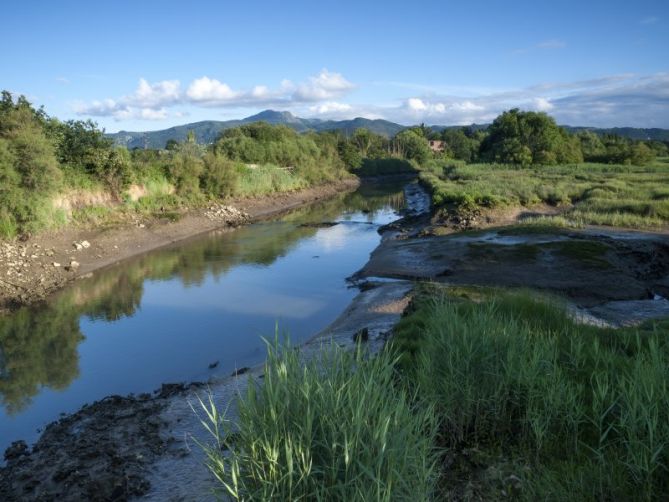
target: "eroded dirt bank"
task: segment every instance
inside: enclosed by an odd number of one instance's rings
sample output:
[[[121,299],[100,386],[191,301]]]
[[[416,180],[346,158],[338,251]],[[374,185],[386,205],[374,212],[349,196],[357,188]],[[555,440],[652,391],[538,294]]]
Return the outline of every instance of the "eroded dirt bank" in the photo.
[[[211,440],[195,412],[199,407],[198,398],[206,401],[209,392],[221,410],[228,407],[228,418],[235,419],[235,397],[249,385],[262,381],[264,367],[244,368],[228,378],[213,380],[205,384],[165,385],[155,393],[129,397],[112,396],[97,402],[48,426],[32,450],[22,442],[16,442],[6,451],[7,466],[0,468],[0,501],[49,500],[76,501],[85,500],[124,500],[140,497],[152,500],[215,500],[216,481],[206,468],[204,454],[196,442]],[[368,285],[354,300],[349,308],[327,328],[299,349],[305,359],[315,357],[323,345],[332,343],[352,347],[361,329],[366,327],[366,336],[362,343],[372,351],[379,350],[409,302],[412,284],[407,281]]]
[[[138,219],[122,227],[95,229],[68,228],[58,231],[42,233],[23,242],[0,242],[0,312],[39,301],[72,280],[135,255],[215,229],[228,226],[236,226],[266,218],[308,203],[357,188],[361,182],[357,179],[347,179],[294,192],[253,199],[237,199],[186,212],[176,221],[169,217],[161,218]]]

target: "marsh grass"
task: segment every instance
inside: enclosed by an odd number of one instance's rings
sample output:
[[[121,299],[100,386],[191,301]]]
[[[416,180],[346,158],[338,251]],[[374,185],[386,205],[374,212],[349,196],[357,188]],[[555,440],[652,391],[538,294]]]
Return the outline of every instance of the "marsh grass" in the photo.
[[[559,303],[538,300],[523,292],[490,294],[484,301],[473,302],[441,292],[424,297],[422,305],[400,323],[393,344],[394,350],[403,356],[402,365],[423,400],[433,404],[440,421],[439,445],[453,451],[472,448],[522,459],[532,467],[523,477],[523,497],[532,500],[559,500],[553,496],[561,492],[576,500],[658,500],[669,488],[667,465],[669,458],[669,403],[668,374],[669,351],[666,327],[649,324],[640,329],[608,330],[574,324]],[[449,485],[452,473],[445,472],[442,484]]]
[[[435,424],[434,413],[430,405],[417,402],[415,396],[396,384],[394,365],[388,353],[369,359],[361,350],[351,354],[336,346],[324,348],[316,359],[305,363],[294,349],[274,345],[269,351],[263,380],[249,383],[248,390],[238,401],[238,420],[233,424],[220,415],[212,402],[204,406],[207,413],[205,424],[216,440],[214,445],[206,448],[209,467],[220,482],[226,494],[236,500],[429,500],[436,475],[434,441]]]
[[[431,189],[435,206],[494,208],[508,206],[530,206],[541,203],[564,207],[565,211],[560,220],[555,217],[548,217],[544,221],[550,224],[572,226],[589,224],[641,228],[656,228],[666,226],[669,221],[669,166],[661,161],[645,166],[630,166],[599,164],[584,164],[519,168],[490,164],[434,164],[425,168],[421,175],[423,182]]]

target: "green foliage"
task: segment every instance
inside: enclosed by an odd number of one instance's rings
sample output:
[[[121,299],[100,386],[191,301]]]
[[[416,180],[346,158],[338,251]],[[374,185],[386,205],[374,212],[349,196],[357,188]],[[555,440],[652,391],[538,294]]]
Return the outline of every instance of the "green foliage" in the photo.
[[[53,144],[45,133],[44,125],[48,119],[43,112],[34,110],[24,98],[19,98],[15,104],[8,92],[3,94],[0,111],[0,231],[4,237],[11,237],[19,232],[36,229],[48,223],[43,219],[49,215],[44,209],[46,199],[61,186],[62,174],[58,167]]]
[[[484,135],[473,131],[469,128],[461,128],[459,129],[445,129],[442,133],[440,139],[444,142],[446,150],[446,155],[451,158],[462,160],[468,163],[476,161],[479,156],[479,151],[481,142]]]
[[[569,318],[561,305],[523,293],[454,292],[444,289],[427,292],[412,314],[401,322],[394,339],[394,350],[404,354],[403,367],[425,401],[434,404],[440,421],[440,445],[454,452],[471,449],[518,458],[532,467],[522,475],[523,497],[529,500],[551,500],[556,490],[578,500],[659,500],[669,487],[666,465],[669,460],[669,391],[666,384],[666,368],[669,361],[669,345],[665,326],[649,324],[637,329],[611,330],[579,325]],[[448,486],[454,472],[444,471],[444,485]],[[476,302],[465,299],[477,294]],[[496,498],[491,492],[481,498]]]
[[[203,173],[204,169],[203,154],[203,149],[193,142],[187,142],[180,145],[172,157],[168,170],[170,178],[174,181],[176,188],[178,194],[188,200],[197,200],[201,194],[200,189],[200,177]]]
[[[374,159],[366,158],[362,161],[361,167],[353,172],[359,176],[378,176],[400,174],[416,174],[418,171],[414,164],[404,159],[396,158],[378,158]]]
[[[414,160],[420,164],[425,162],[432,156],[428,141],[419,128],[419,131],[411,130],[405,130],[397,134],[391,143],[393,152],[403,158],[410,160]]]
[[[238,193],[240,178],[240,173],[234,162],[216,155],[212,152],[208,152],[204,157],[204,172],[200,179],[200,185],[203,192],[209,196],[215,198],[224,198]]]
[[[529,112],[523,112],[517,109],[512,109],[496,118],[488,130],[488,135],[481,144],[481,156],[490,161],[527,166],[531,164],[557,164],[572,162],[579,162],[583,161],[579,143],[573,139],[567,132],[557,126],[554,120],[545,113]]]
[[[345,166],[350,169],[357,169],[362,165],[363,159],[357,148],[350,142],[342,139],[338,145],[338,153]]]
[[[206,414],[205,424],[217,442],[206,450],[210,469],[221,483],[226,495],[236,500],[430,500],[433,490],[436,458],[432,446],[435,430],[431,406],[418,406],[411,393],[396,387],[392,361],[387,354],[369,359],[361,351],[351,354],[337,347],[323,348],[317,359],[303,365],[299,353],[290,347],[271,346],[262,382],[249,385],[246,393],[238,402],[238,420],[234,425],[218,412],[214,403],[202,404]]]
[[[466,200],[480,207],[517,206],[530,206],[541,202],[553,205],[567,206],[562,222],[569,220],[572,225],[595,224],[647,228],[659,227],[669,223],[669,192],[662,187],[669,186],[669,169],[666,164],[658,163],[637,167],[633,166],[598,164],[585,164],[523,168],[516,168],[502,165],[478,164],[463,165],[452,162],[435,160],[424,165],[420,178],[432,191],[435,206],[453,210]]]

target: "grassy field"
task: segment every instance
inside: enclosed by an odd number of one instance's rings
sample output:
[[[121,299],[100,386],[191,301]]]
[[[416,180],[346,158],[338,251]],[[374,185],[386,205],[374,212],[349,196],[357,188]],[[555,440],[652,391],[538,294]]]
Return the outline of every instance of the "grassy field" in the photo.
[[[558,301],[533,297],[523,292],[425,286],[413,301],[411,313],[403,318],[387,351],[372,359],[334,349],[303,369],[294,350],[274,350],[267,364],[265,380],[240,399],[240,418],[234,425],[225,421],[210,402],[208,424],[219,441],[208,450],[211,468],[230,495],[239,500],[279,498],[297,500],[432,500],[457,499],[496,500],[507,497],[525,500],[661,500],[669,488],[669,394],[667,369],[669,362],[669,322],[665,321],[617,331],[574,324]]]
[[[453,210],[469,210],[479,208],[495,208],[507,206],[531,206],[540,202],[564,208],[564,213],[558,218],[546,218],[543,223],[561,225],[580,225],[589,224],[651,229],[665,227],[669,224],[669,159],[664,158],[646,166],[636,166],[597,164],[585,164],[523,168],[516,168],[506,165],[482,164],[432,163],[423,170],[421,178],[432,191],[435,205]]]

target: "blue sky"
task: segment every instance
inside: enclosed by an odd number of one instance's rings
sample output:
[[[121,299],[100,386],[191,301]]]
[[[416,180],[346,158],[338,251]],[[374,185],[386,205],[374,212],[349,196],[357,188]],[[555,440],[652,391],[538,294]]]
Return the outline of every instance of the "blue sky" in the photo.
[[[0,75],[0,87],[25,96],[62,120],[91,118],[110,131],[159,129],[196,120],[240,118],[267,108],[288,110],[300,116],[341,119],[359,116],[388,119],[402,123],[461,124],[488,122],[503,110],[513,107],[550,112],[563,125],[669,127],[669,1],[540,1],[414,2],[182,1],[10,1],[1,7],[4,20],[0,40],[4,49]]]

